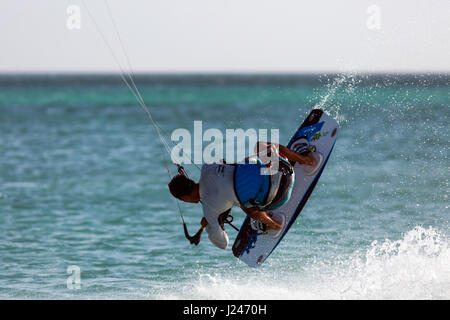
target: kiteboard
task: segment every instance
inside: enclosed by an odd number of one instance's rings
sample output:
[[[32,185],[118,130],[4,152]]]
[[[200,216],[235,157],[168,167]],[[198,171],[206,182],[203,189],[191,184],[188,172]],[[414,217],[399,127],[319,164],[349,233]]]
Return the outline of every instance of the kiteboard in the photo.
[[[293,189],[290,199],[282,206],[272,211],[273,218],[284,225],[281,231],[272,230],[268,232],[263,232],[255,226],[256,222],[247,215],[234,242],[232,249],[233,255],[251,267],[258,267],[264,262],[278,245],[291,227],[298,216],[304,207],[319,179],[333,149],[336,139],[339,127],[337,121],[319,109],[313,109],[293,136],[287,146],[287,147],[295,151],[297,145],[306,138],[309,142],[314,152],[315,157],[321,161],[321,165],[313,170],[308,166],[297,163],[294,164],[295,178]]]

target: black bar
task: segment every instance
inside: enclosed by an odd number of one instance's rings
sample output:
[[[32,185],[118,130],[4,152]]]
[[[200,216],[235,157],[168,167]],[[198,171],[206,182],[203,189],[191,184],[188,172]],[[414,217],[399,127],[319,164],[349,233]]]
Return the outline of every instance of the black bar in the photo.
[[[84,318],[98,315],[99,319],[110,315],[116,318],[121,314],[125,315],[130,318],[136,315],[143,319],[194,319],[302,319],[309,318],[316,319],[331,315],[335,320],[339,317],[363,319],[375,317],[389,318],[394,316],[397,311],[404,318],[409,315],[416,316],[423,310],[428,316],[445,314],[450,304],[448,300],[412,300],[391,301],[377,300],[372,301],[366,300],[269,300],[166,300],[1,300],[0,306],[5,315],[11,314],[16,318],[21,315],[28,315],[37,316],[42,315],[46,317],[54,315],[60,319],[68,316],[73,317],[79,316]]]

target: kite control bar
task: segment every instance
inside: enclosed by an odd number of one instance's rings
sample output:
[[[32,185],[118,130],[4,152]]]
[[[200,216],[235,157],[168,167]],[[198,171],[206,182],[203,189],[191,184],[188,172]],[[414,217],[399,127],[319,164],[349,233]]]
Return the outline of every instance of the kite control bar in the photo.
[[[201,233],[202,233],[204,229],[205,228],[201,227],[194,236],[190,236],[187,229],[186,223],[183,221],[184,232],[185,236],[190,242],[190,244],[193,244],[198,245],[200,242],[201,237]]]

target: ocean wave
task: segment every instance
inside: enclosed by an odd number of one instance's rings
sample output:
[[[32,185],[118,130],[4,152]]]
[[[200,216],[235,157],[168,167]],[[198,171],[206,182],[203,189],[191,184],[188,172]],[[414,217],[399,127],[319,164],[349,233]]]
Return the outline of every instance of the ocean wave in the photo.
[[[213,274],[204,273],[168,291],[160,292],[152,298],[161,299],[248,299],[265,300],[352,299],[450,299],[450,240],[434,228],[417,226],[404,234],[400,240],[373,241],[370,246],[361,252],[357,251],[347,257],[334,257],[329,261],[316,261],[309,264],[301,271],[285,271],[281,268],[261,268],[243,272],[243,276],[236,272]]]

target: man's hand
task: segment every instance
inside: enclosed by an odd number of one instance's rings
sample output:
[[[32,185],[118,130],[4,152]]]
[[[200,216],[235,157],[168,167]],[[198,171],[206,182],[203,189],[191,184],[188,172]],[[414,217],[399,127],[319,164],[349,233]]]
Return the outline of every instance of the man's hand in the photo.
[[[201,239],[201,235],[203,231],[206,227],[208,223],[205,217],[203,217],[200,224],[201,224],[201,226],[200,228],[194,236],[188,238],[190,242],[190,244],[198,245],[199,244]]]
[[[199,229],[199,230],[195,235],[190,238],[189,237],[190,244],[198,245],[200,242],[201,236],[201,232],[202,234],[203,229]]]

